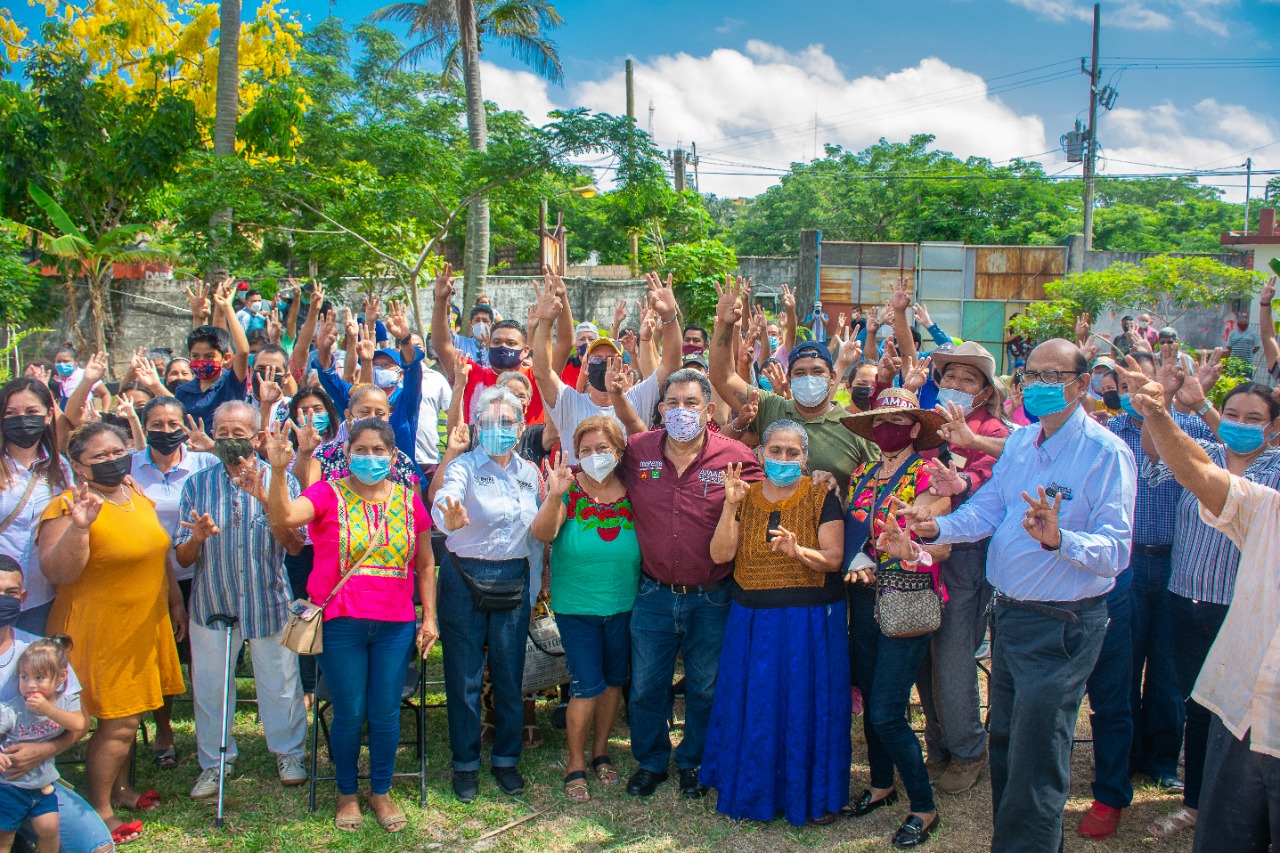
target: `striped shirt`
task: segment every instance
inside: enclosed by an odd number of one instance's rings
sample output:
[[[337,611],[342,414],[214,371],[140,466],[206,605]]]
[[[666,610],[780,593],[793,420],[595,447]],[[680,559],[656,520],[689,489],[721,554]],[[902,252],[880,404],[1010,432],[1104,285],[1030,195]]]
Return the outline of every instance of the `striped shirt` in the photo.
[[[1153,485],[1140,477],[1137,486],[1133,523],[1134,545],[1167,546],[1174,544],[1177,505],[1183,491],[1176,481],[1162,480],[1159,485]],[[1107,421],[1107,428],[1124,441],[1132,452],[1138,469],[1143,470],[1147,458],[1141,446],[1141,423],[1125,412]],[[1197,440],[1214,440],[1214,434],[1200,418],[1176,412],[1170,412],[1182,431]]]
[[[1177,595],[1200,602],[1228,605],[1232,602],[1240,552],[1225,534],[1201,520],[1199,502],[1190,491],[1182,490],[1177,506],[1172,558],[1172,574],[1169,589]],[[1272,448],[1262,453],[1244,472],[1244,478],[1272,489],[1280,489],[1280,449]],[[1173,481],[1173,475],[1164,463],[1156,464],[1147,459],[1143,469],[1143,477],[1148,483],[1157,484]],[[1212,441],[1196,440],[1218,467],[1226,467],[1224,445]]]
[[[272,533],[265,510],[258,500],[247,494],[229,477],[224,466],[218,465],[191,475],[184,484],[179,513],[181,518],[189,519],[192,512],[210,515],[221,531],[205,542],[196,561],[191,597],[191,619],[205,626],[210,615],[225,614],[238,616],[241,633],[247,640],[269,636],[281,631],[286,621],[291,600],[290,587],[284,566],[285,550]],[[191,530],[180,526],[174,540],[175,547],[191,538]],[[297,480],[288,476],[289,498],[297,498],[299,494]],[[269,488],[271,472],[267,470],[264,485]]]

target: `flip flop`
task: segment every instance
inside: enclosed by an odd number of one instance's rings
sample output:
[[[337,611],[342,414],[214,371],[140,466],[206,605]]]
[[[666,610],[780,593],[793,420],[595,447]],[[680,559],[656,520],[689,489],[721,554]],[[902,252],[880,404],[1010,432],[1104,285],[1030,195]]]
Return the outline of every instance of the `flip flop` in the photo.
[[[586,803],[591,799],[587,784],[585,771],[575,771],[566,775],[564,779],[564,790],[567,798],[576,803]]]
[[[123,803],[113,803],[113,808],[137,812],[149,812],[154,811],[162,805],[160,794],[156,789],[152,788],[139,795],[137,800],[134,805],[130,806]]]
[[[592,768],[600,782],[605,785],[610,786],[618,784],[620,780],[609,756],[606,754],[594,757],[591,762]]]
[[[109,832],[113,843],[118,846],[127,844],[138,840],[141,836],[143,825],[141,819],[123,823]]]
[[[159,768],[165,770],[172,770],[178,768],[178,763],[175,746],[171,746],[166,749],[153,751],[153,762]]]

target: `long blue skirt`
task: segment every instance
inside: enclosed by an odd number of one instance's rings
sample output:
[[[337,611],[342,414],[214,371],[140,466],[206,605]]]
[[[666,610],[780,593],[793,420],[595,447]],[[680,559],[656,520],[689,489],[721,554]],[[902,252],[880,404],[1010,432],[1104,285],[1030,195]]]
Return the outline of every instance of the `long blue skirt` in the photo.
[[[830,605],[752,610],[732,602],[725,631],[715,695],[700,780],[718,791],[717,810],[733,819],[773,820],[780,811],[795,826],[840,810],[849,803],[852,721],[846,607],[843,600]]]

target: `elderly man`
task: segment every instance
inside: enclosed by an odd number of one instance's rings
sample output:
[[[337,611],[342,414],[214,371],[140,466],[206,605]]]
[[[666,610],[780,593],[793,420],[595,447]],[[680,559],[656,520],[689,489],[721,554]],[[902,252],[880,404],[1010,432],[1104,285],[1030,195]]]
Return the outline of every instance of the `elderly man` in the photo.
[[[1200,501],[1200,518],[1225,534],[1242,550],[1234,599],[1195,686],[1192,698],[1214,714],[1205,761],[1205,776],[1193,847],[1194,853],[1264,853],[1280,840],[1280,613],[1280,588],[1276,555],[1280,550],[1280,493],[1233,474],[1213,463],[1203,448],[1185,433],[1169,412],[1160,383],[1147,379],[1132,363],[1122,371],[1131,389],[1131,405],[1144,416],[1143,429],[1178,482]]]
[[[1040,420],[1039,426],[1012,432],[989,482],[953,513],[933,521],[920,507],[902,510],[921,539],[941,543],[972,542],[991,536],[986,576],[996,590],[995,637],[991,686],[990,755],[994,820],[992,853],[1043,853],[1061,848],[1063,811],[1068,795],[1072,736],[1086,682],[1099,654],[1107,622],[1106,595],[1129,560],[1136,475],[1133,455],[1121,440],[1087,416],[1080,406],[1090,379],[1085,355],[1070,341],[1055,339],[1039,345],[1028,358],[1023,405]]]
[[[259,712],[269,750],[276,755],[279,779],[286,785],[301,785],[307,777],[303,764],[306,720],[297,655],[280,644],[290,605],[290,588],[284,564],[285,553],[300,553],[303,543],[300,532],[269,525],[265,508],[256,497],[264,495],[271,472],[258,464],[254,450],[261,428],[261,413],[248,403],[236,401],[222,404],[213,416],[215,451],[223,463],[192,475],[184,484],[179,513],[181,528],[175,537],[175,557],[180,566],[195,566],[191,598],[190,634],[198,759],[202,770],[189,796],[198,800],[217,793],[219,749],[222,727],[224,675],[234,698],[234,672],[225,672],[225,631],[208,626],[212,615],[230,615],[239,620],[232,630],[233,647],[248,639],[253,662]],[[233,739],[228,745],[227,764],[233,764],[238,753]],[[296,498],[299,490],[296,481],[289,476],[290,496]]]

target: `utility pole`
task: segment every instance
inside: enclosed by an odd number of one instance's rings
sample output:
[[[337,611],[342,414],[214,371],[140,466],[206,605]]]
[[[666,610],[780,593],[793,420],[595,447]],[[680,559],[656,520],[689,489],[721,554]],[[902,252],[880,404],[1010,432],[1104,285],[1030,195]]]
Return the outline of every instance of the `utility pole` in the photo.
[[[1244,221],[1243,234],[1248,236],[1249,230],[1250,200],[1251,184],[1252,158],[1251,157],[1246,160],[1245,166],[1246,172],[1246,194],[1244,210]]]
[[[633,123],[635,119],[634,80],[634,68],[632,59],[626,59],[625,64],[625,95],[627,116]],[[638,246],[638,234],[634,232],[630,236],[630,269],[633,276],[638,275],[639,269]],[[634,158],[634,151],[629,151],[628,156]],[[651,113],[650,124],[652,124],[652,106]],[[649,133],[652,134],[652,126]]]
[[[694,176],[693,188],[695,192],[700,192],[699,165],[699,160],[697,153],[696,142],[691,142],[691,158]]]
[[[685,153],[682,149],[678,148],[672,153],[673,171],[673,180],[674,188],[677,193],[684,191],[686,187],[685,164]]]
[[[625,63],[626,112],[627,116],[633,119],[635,118],[634,83],[634,73],[633,60],[627,59]]]
[[[1088,72],[1090,79],[1090,96],[1087,146],[1084,163],[1083,240],[1085,252],[1092,251],[1093,239],[1093,211],[1096,177],[1097,115],[1100,75],[1099,60],[1100,5],[1095,3],[1093,15],[1092,59]]]

